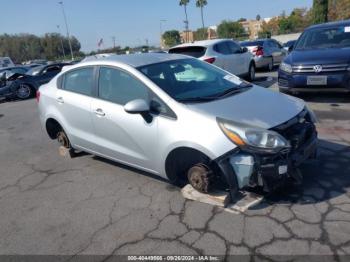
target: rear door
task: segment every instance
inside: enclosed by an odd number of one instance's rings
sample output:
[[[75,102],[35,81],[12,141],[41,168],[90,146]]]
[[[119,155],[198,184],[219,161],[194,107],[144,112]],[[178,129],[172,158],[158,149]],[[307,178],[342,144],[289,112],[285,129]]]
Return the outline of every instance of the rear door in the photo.
[[[282,60],[283,55],[282,50],[282,48],[280,48],[278,43],[276,41],[272,40],[269,41],[269,46],[275,63],[279,64]]]
[[[216,60],[215,60],[214,64],[219,67],[234,74],[239,74],[238,63],[234,58],[232,51],[226,41],[222,42],[221,42],[214,45],[213,49],[217,54]]]
[[[249,63],[248,58],[250,58],[250,56],[247,51],[246,53],[242,52],[242,48],[236,43],[232,41],[228,41],[227,43],[229,47],[232,54],[231,57],[233,58],[229,60],[229,62],[233,68],[232,71],[230,69],[229,72],[236,71],[238,75],[242,75],[248,73],[249,67]]]
[[[91,112],[96,138],[95,140],[98,145],[97,151],[106,156],[112,158],[121,162],[146,169],[152,172],[156,169],[155,159],[157,158],[158,128],[158,118],[154,116],[150,122],[139,114],[129,114],[124,109],[124,105],[129,102],[136,99],[143,99],[150,104],[151,96],[149,88],[138,79],[129,73],[121,69],[115,67],[101,66],[99,70],[98,85],[98,97],[92,100]]]
[[[55,99],[58,110],[61,114],[64,122],[63,124],[68,134],[70,140],[73,145],[94,151],[95,149],[95,137],[91,117],[91,98],[94,93],[94,81],[95,67],[85,67],[69,71],[62,76],[61,87],[57,90]]]

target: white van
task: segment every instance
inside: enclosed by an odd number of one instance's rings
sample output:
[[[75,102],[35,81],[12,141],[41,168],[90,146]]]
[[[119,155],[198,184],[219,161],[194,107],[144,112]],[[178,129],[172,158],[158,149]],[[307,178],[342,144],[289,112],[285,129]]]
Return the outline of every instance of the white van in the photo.
[[[15,66],[15,65],[11,59],[12,58],[6,57],[0,57],[0,68],[8,67],[12,67]]]

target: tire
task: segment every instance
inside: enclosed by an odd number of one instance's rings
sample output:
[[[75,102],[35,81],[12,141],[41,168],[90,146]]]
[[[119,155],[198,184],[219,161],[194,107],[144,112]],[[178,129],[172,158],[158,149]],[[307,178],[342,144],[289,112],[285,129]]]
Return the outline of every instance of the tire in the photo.
[[[254,63],[251,63],[249,67],[248,76],[248,80],[250,81],[254,81],[255,79],[256,68]]]
[[[25,100],[30,98],[34,96],[34,88],[27,84],[23,83],[24,84],[20,84],[16,91],[16,97],[21,100]]]
[[[268,66],[267,67],[267,68],[269,72],[273,71],[274,67],[274,61],[272,57],[271,60]]]

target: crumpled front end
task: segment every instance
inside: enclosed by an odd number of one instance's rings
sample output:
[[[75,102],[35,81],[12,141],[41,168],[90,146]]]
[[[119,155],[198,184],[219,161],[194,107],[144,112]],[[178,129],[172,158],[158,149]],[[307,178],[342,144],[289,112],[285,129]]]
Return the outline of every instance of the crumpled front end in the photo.
[[[241,189],[247,187],[262,187],[265,192],[271,192],[285,184],[288,180],[293,179],[298,181],[300,178],[299,172],[296,172],[298,166],[308,159],[315,158],[317,150],[317,133],[315,125],[309,112],[304,110],[294,118],[283,124],[271,129],[284,137],[291,144],[290,148],[282,150],[277,153],[265,153],[250,151],[246,151],[243,149],[236,149],[217,159],[216,162],[220,169],[229,187],[232,197]]]

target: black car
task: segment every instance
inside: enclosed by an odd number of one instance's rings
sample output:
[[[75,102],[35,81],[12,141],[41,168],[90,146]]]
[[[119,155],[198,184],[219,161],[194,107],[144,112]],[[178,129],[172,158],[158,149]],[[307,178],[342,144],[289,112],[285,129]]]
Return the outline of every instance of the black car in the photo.
[[[284,93],[334,91],[350,92],[350,20],[335,22],[312,26],[306,29],[295,44],[292,51],[283,62],[280,67],[278,76],[279,90]]]
[[[64,66],[71,65],[68,63],[57,63],[43,66],[39,66],[35,67],[24,73],[16,73],[5,78],[2,75],[2,88],[0,85],[0,96],[3,96],[7,98],[11,98],[26,99],[34,96],[36,92],[40,86],[47,83],[60,72]]]

